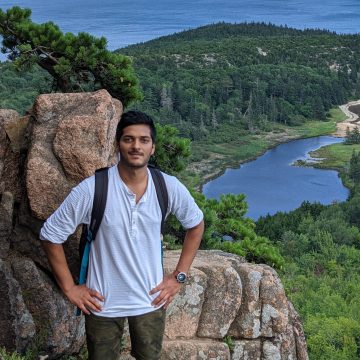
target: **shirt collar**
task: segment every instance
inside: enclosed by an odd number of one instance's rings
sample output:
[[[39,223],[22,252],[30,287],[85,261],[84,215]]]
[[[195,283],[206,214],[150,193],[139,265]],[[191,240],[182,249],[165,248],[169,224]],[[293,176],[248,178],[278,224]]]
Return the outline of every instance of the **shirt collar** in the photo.
[[[125,192],[126,194],[130,196],[134,196],[135,194],[129,188],[122,179],[119,172],[117,165],[116,164],[116,169],[117,177],[121,187]],[[152,182],[152,177],[150,172],[148,168],[147,169],[148,178],[147,181],[147,186],[145,192],[138,203],[139,204],[147,201],[149,194],[149,187],[151,186]]]

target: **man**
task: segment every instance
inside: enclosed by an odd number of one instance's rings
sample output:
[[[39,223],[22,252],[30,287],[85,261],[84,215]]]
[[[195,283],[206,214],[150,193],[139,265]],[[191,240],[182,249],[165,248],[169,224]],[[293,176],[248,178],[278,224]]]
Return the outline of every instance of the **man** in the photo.
[[[144,113],[137,111],[130,111],[123,114],[117,128],[116,140],[119,148],[120,162],[109,170],[108,196],[104,215],[95,240],[92,244],[89,259],[89,267],[86,285],[76,285],[68,268],[62,244],[80,223],[90,223],[95,181],[93,176],[86,179],[76,186],[56,211],[46,222],[40,232],[40,237],[59,286],[70,301],[84,312],[86,319],[86,331],[89,360],[108,360],[117,359],[121,350],[121,340],[124,324],[124,317],[128,318],[132,349],[132,355],[137,359],[151,360],[160,358],[165,319],[165,310],[180,290],[200,243],[204,228],[203,215],[186,188],[174,177],[163,174],[169,197],[168,213],[173,213],[187,230],[181,255],[174,273],[164,276],[162,266],[162,253],[160,236],[161,218],[161,210],[157,199],[156,190],[147,166],[149,160],[155,149],[156,130],[152,119]]]

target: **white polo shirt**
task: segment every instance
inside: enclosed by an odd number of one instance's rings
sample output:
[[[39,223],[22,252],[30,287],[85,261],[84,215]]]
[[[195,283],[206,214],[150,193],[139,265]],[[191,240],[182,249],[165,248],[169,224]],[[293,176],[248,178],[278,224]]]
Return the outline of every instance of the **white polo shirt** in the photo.
[[[161,239],[160,241],[161,211],[151,174],[148,169],[148,186],[140,201],[136,204],[135,194],[127,187],[120,176],[116,165],[109,169],[108,197],[103,219],[95,240],[91,246],[87,284],[89,288],[96,290],[104,296],[103,310],[95,314],[107,317],[116,317],[140,315],[153,311],[152,300],[159,294],[149,295],[149,291],[161,282],[163,277]],[[75,187],[57,210],[47,219],[40,232],[40,239],[59,244],[65,242],[80,223],[89,224],[91,216],[95,184],[95,176],[91,176]],[[186,188],[174,177],[163,173],[168,192],[169,201],[168,212],[174,214],[185,229],[193,228],[200,223],[203,218],[203,214]]]

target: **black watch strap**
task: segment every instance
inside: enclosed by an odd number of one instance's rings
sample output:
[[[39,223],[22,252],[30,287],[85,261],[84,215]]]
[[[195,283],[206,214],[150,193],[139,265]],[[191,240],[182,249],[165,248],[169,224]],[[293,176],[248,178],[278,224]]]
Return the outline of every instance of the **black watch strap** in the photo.
[[[187,278],[187,277],[186,273],[182,272],[178,270],[175,270],[173,274],[177,282],[182,284],[186,282]]]

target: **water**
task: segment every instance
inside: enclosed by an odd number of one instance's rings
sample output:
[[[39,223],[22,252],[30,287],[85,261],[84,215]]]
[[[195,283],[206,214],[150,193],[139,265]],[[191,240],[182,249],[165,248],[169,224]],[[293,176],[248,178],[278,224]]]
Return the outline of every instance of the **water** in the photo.
[[[206,197],[219,199],[221,194],[231,193],[235,194],[244,193],[249,207],[247,216],[256,220],[262,215],[273,214],[279,211],[288,211],[298,208],[303,201],[318,202],[325,204],[330,204],[335,201],[345,201],[348,195],[348,191],[342,184],[337,172],[332,170],[324,170],[307,167],[298,167],[290,165],[297,160],[304,160],[309,158],[308,152],[329,144],[341,142],[343,139],[326,136],[297,140],[277,146],[255,160],[241,165],[239,169],[227,169],[223,175],[205,184],[203,188],[203,193]]]
[[[32,21],[40,23],[48,21],[53,21],[60,26],[62,31],[77,33],[81,31],[88,32],[98,37],[105,36],[108,41],[108,48],[112,50],[132,44],[146,41],[161,36],[211,23],[222,21],[234,23],[246,22],[267,22],[301,29],[308,28],[316,28],[327,29],[341,33],[360,33],[360,0],[325,0],[321,1],[305,0],[193,0],[82,0],[71,1],[65,0],[0,0],[0,7],[4,10],[15,5],[32,8]]]

